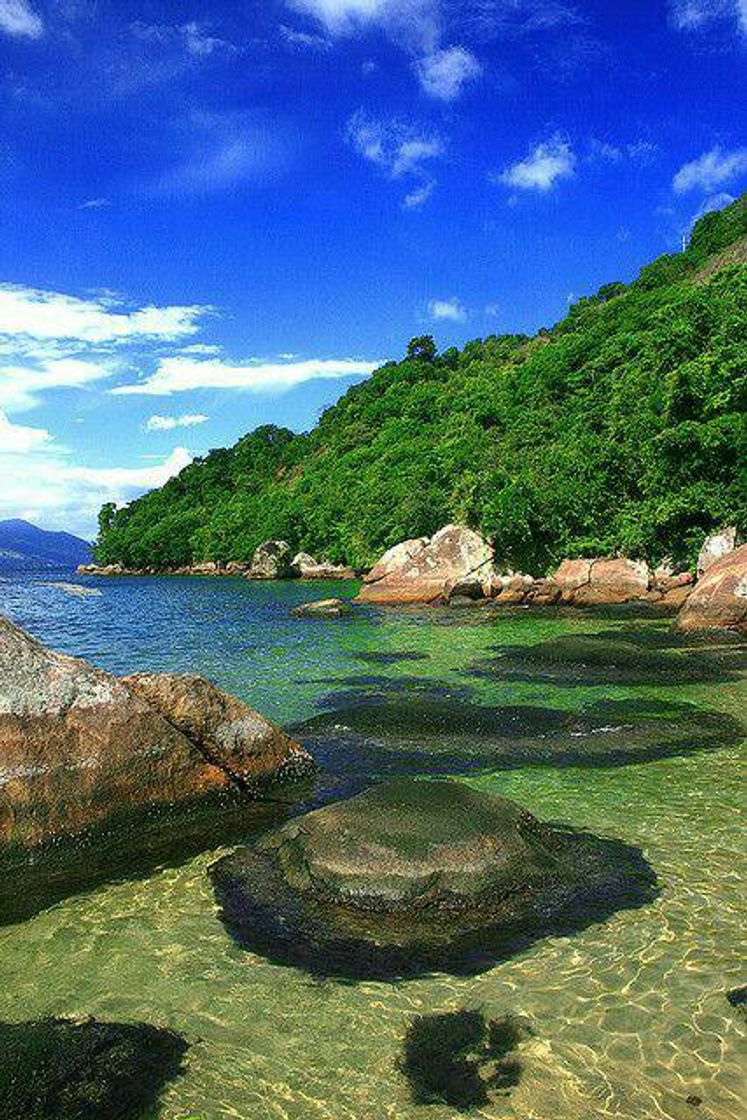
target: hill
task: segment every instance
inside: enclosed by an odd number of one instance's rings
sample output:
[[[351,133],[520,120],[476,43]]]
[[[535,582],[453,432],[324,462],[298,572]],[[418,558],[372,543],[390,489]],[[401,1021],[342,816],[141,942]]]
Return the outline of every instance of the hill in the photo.
[[[0,521],[0,570],[46,568],[74,568],[79,564],[89,562],[92,551],[91,545],[79,538],[67,533],[44,531],[22,519]]]
[[[277,536],[304,550],[355,565],[368,565],[384,548],[404,538],[431,534],[448,521],[464,521],[495,539],[498,554],[506,563],[537,574],[563,556],[622,552],[656,561],[667,555],[692,564],[705,532],[725,522],[747,522],[745,391],[747,364],[747,195],[726,209],[700,219],[684,252],[657,258],[630,284],[612,283],[572,306],[563,321],[531,338],[520,335],[492,336],[437,355],[431,338],[413,339],[403,362],[389,363],[327,410],[312,433],[298,435],[276,427],[259,428],[228,450],[214,450],[165,485],[118,511],[103,509],[97,559],[130,567],[181,565],[200,560],[246,560],[260,541]]]

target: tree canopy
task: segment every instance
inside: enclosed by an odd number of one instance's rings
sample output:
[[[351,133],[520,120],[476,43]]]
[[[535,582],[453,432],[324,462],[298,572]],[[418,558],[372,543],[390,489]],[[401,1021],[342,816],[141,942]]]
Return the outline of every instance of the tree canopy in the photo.
[[[686,251],[654,260],[631,285],[606,284],[595,296],[579,300],[560,323],[532,338],[520,335],[491,336],[439,354],[430,336],[412,339],[403,362],[387,364],[327,409],[312,432],[300,435],[272,426],[259,427],[229,450],[214,450],[163,486],[116,512],[102,510],[97,559],[133,567],[176,566],[203,560],[248,560],[261,540],[281,537],[301,550],[361,567],[370,564],[382,550],[405,538],[431,534],[448,521],[463,521],[493,538],[501,561],[538,575],[565,556],[620,552],[657,561],[666,556],[691,564],[706,532],[724,523],[747,524],[747,263],[747,199],[746,195],[721,212],[708,214],[696,225]]]

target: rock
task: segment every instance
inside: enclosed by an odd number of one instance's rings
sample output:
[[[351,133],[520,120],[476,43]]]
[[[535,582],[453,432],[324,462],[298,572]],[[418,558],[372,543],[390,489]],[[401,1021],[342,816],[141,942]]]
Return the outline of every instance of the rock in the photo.
[[[638,851],[623,844],[541,823],[513,801],[480,793],[459,782],[400,780],[374,787],[348,801],[327,806],[272,830],[252,846],[219,860],[210,870],[224,921],[238,942],[281,962],[298,964],[315,973],[375,977],[417,973],[434,968],[483,967],[548,933],[581,926],[621,908],[641,904],[655,897],[655,876]]]
[[[182,806],[189,811],[202,800],[240,791],[239,775],[270,779],[295,768],[300,754],[306,765],[310,756],[243,705],[198,678],[155,677],[161,687],[148,687],[149,678],[136,678],[136,689],[83,661],[51,652],[10,622],[0,617],[0,843],[24,850],[102,825],[113,826],[135,812],[141,815]],[[143,696],[149,695],[171,714],[169,719]],[[137,845],[139,831],[129,828],[127,838]],[[195,731],[193,741],[172,719]]]
[[[192,575],[201,575],[212,576],[222,574],[223,566],[213,561],[197,562],[189,566],[188,573]]]
[[[405,541],[394,546],[385,552],[376,564],[364,578],[364,583],[375,583],[392,573],[398,570],[423,551],[429,540],[426,536]]]
[[[747,1017],[747,985],[729,990],[726,994],[726,998],[729,1004]]]
[[[717,561],[737,548],[740,543],[736,527],[730,526],[708,536],[704,542],[697,561],[697,573],[699,579]]]
[[[439,531],[418,551],[413,551],[408,547],[415,542],[407,542],[403,560],[395,565],[390,554],[386,554],[370,573],[358,596],[359,601],[380,604],[430,603],[447,601],[452,589],[461,584],[479,582],[484,586],[484,595],[489,588],[493,572],[493,551],[489,544],[477,533],[463,526],[449,525]],[[377,571],[384,571],[382,575],[376,576]]]
[[[292,610],[291,614],[296,617],[321,618],[336,618],[350,616],[353,612],[349,603],[340,599],[332,598],[323,600],[301,604]]]
[[[226,564],[225,571],[228,576],[234,576],[243,575],[251,569],[251,564],[246,562],[238,561],[230,561]]]
[[[677,616],[676,625],[679,630],[691,630],[717,628],[747,630],[747,545],[742,545],[711,564],[689,595]]]
[[[292,553],[289,543],[282,541],[266,541],[254,551],[251,567],[248,573],[248,578],[255,580],[271,580],[292,578],[294,574],[292,563]]]
[[[645,601],[651,587],[652,579],[650,570],[646,562],[619,558],[613,559],[595,558],[591,559],[564,560],[551,578],[552,584],[560,588],[559,601],[578,606],[617,604],[638,600]]]
[[[158,673],[133,675],[122,679],[125,685],[199,748],[201,753],[239,785],[258,790],[264,781],[301,781],[313,776],[316,767],[308,753],[276,726],[240,700],[223,692],[208,680],[197,675]]]
[[[303,579],[355,579],[356,575],[354,569],[341,565],[335,565],[326,561],[319,562],[307,553],[300,552],[293,558],[292,567],[295,574]]]
[[[144,1024],[132,1024],[49,1019],[32,1022],[0,1023],[0,1093],[3,1120],[139,1120],[152,1112],[165,1085],[181,1073],[183,1058],[188,1048],[186,1041],[176,1033]]]
[[[522,604],[532,593],[536,584],[533,577],[519,573],[500,576],[501,588],[494,600],[499,604],[508,606]]]
[[[551,578],[536,581],[533,591],[531,593],[531,601],[533,605],[542,606],[551,606],[558,602],[562,594],[562,589],[558,582]]]

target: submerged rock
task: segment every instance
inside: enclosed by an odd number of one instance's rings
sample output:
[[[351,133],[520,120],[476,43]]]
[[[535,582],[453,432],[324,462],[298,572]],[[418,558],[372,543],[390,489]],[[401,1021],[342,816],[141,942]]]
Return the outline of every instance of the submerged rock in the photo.
[[[685,631],[702,629],[719,628],[747,631],[747,545],[743,545],[712,562],[685,602],[676,620],[677,629]]]
[[[350,616],[353,612],[349,603],[340,599],[332,598],[303,604],[292,609],[291,614],[296,617],[323,618],[337,618]]]
[[[491,546],[476,532],[461,525],[448,525],[435,534],[426,544],[419,547],[420,541],[409,541],[386,553],[366,578],[358,597],[361,602],[390,605],[441,602],[447,601],[454,587],[479,584],[484,587],[483,593],[489,593],[493,572],[494,555]]]
[[[456,781],[392,781],[287,823],[252,846],[220,860],[210,871],[226,925],[239,942],[276,960],[296,964],[318,973],[357,976],[416,974],[432,968],[476,969],[549,933],[581,927],[620,908],[641,905],[655,897],[655,875],[638,851],[622,843],[543,824],[513,801],[477,792]]]
[[[520,1042],[532,1034],[531,1027],[522,1019],[509,1015],[488,1022],[483,1013],[475,1010],[460,1010],[446,1013],[417,1016],[412,1022],[405,1037],[401,1069],[409,1082],[414,1104],[424,1105],[443,1103],[462,1112],[470,1111],[488,1104],[493,1092],[508,1090],[519,1083],[523,1064],[513,1055]]]
[[[183,1057],[188,1048],[186,1041],[176,1033],[146,1025],[48,1019],[34,1022],[0,1023],[0,1097],[3,1120],[140,1120],[153,1109],[165,1085],[181,1073]]]
[[[139,676],[126,683],[84,661],[51,652],[15,625],[0,617],[0,846],[27,849],[127,817],[132,811],[147,816],[158,808],[193,807],[204,799],[246,792],[245,777],[268,780],[307,770],[313,763],[303,748],[248,708],[198,677]],[[135,846],[141,841],[140,830],[127,826],[127,842]]]

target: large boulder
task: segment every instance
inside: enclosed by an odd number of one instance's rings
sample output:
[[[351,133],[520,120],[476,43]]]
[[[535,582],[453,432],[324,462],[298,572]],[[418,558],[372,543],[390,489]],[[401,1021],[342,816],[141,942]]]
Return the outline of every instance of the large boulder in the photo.
[[[477,532],[460,525],[449,525],[439,531],[419,550],[415,550],[415,542],[405,542],[398,562],[391,549],[372,570],[358,595],[359,601],[378,604],[430,603],[447,601],[454,587],[476,584],[487,594],[492,583],[494,555],[492,548]]]
[[[199,678],[136,678],[132,686],[81,660],[51,652],[11,622],[0,617],[0,843],[23,850],[123,818],[135,811],[146,814],[157,807],[191,806],[202,800],[240,789],[244,775],[267,780],[311,766],[310,755],[252,711]],[[137,830],[129,830],[130,840],[137,841]]]
[[[681,630],[692,630],[716,628],[747,630],[747,544],[727,553],[710,565],[703,576],[697,583],[682,607],[676,621],[677,628]]]
[[[618,604],[639,600],[646,600],[652,584],[652,575],[647,562],[621,558],[594,558],[586,559],[564,560],[548,582],[553,589],[560,589],[556,599],[564,603],[582,606]]]
[[[337,579],[354,579],[356,575],[355,570],[343,565],[335,565],[328,561],[318,561],[308,553],[300,552],[293,558],[292,567],[294,574],[303,579],[316,579],[320,580]]]
[[[295,574],[293,567],[293,556],[291,548],[288,542],[277,540],[263,542],[254,552],[251,567],[247,575],[249,579],[258,580],[271,580],[292,578]]]
[[[364,578],[364,583],[375,583],[392,573],[400,569],[421,552],[429,542],[429,538],[424,537],[410,539],[393,546],[384,553]]]
[[[710,567],[724,556],[734,551],[740,543],[736,526],[730,526],[708,536],[705,540],[698,557],[697,566],[698,578],[701,578]]]
[[[543,824],[514,802],[478,792],[459,782],[398,780],[371,789],[345,802],[330,805],[275,829],[252,846],[222,859],[211,870],[224,921],[239,942],[274,959],[326,974],[381,976],[492,961],[541,935],[596,920],[618,908],[639,904],[654,897],[655,876],[638,851],[617,843]]]

